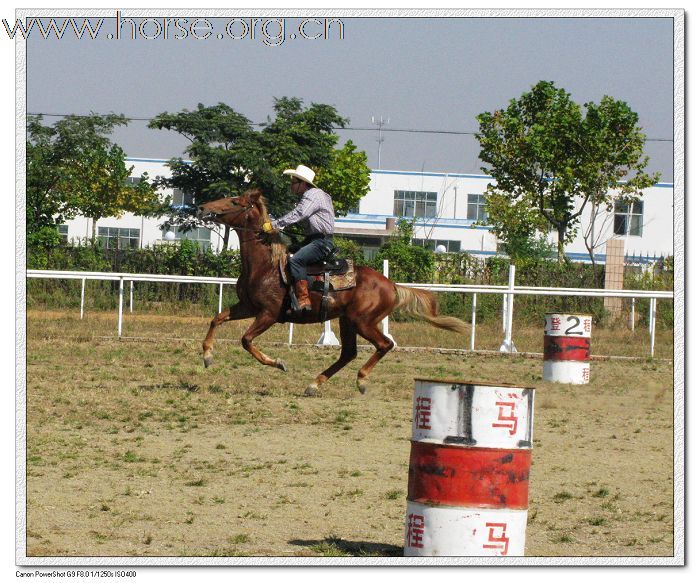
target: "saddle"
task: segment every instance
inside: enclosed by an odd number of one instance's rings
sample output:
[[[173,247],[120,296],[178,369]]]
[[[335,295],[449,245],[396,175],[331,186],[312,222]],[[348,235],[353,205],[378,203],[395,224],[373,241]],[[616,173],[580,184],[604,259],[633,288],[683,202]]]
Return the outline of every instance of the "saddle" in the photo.
[[[307,266],[307,277],[310,291],[322,293],[321,306],[321,313],[325,321],[330,301],[330,293],[352,288],[356,286],[355,272],[353,260],[336,257],[337,249],[335,247],[324,261]],[[281,270],[284,283],[289,286],[289,297],[292,310],[298,306],[293,286],[289,285],[290,279],[285,270]]]

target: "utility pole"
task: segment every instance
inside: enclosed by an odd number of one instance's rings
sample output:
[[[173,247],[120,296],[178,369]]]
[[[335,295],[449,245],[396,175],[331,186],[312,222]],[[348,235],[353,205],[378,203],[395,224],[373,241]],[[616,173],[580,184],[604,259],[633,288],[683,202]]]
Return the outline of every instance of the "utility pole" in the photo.
[[[372,115],[372,124],[377,125],[378,127],[378,158],[377,169],[381,169],[381,147],[384,140],[382,136],[382,127],[389,124],[390,119],[389,118],[385,121],[381,115],[378,120]]]

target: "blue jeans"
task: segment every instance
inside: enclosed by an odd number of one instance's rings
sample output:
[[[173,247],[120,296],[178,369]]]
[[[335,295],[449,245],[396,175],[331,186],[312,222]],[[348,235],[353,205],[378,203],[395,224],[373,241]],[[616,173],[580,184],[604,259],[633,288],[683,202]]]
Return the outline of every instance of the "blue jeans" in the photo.
[[[289,261],[290,272],[294,282],[306,279],[307,275],[306,267],[325,259],[334,247],[332,239],[317,238],[302,247],[292,255]]]

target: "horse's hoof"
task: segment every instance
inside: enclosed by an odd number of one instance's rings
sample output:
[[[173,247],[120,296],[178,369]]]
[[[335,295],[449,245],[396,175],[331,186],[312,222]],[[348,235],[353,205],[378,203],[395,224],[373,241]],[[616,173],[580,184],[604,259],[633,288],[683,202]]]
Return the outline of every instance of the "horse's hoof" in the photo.
[[[304,393],[304,396],[311,397],[316,396],[318,388],[318,386],[316,383],[312,383],[307,386],[307,387]]]
[[[205,368],[207,368],[211,366],[213,362],[213,358],[212,356],[208,356],[203,358]]]
[[[358,379],[357,382],[357,387],[360,393],[364,395],[367,391],[368,385],[367,381],[363,379]]]
[[[287,367],[285,363],[280,359],[278,357],[275,362],[275,367],[283,371],[283,372],[287,372]]]

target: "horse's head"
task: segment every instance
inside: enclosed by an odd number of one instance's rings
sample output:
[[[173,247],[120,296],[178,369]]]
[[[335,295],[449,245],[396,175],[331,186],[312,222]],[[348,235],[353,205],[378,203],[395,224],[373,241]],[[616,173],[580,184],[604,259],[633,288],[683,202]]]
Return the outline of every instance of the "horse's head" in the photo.
[[[258,188],[244,192],[241,196],[222,198],[199,205],[197,215],[200,220],[211,221],[221,224],[229,225],[234,228],[246,228],[252,230],[260,230],[263,220],[267,218],[267,212],[262,197],[262,193]]]

